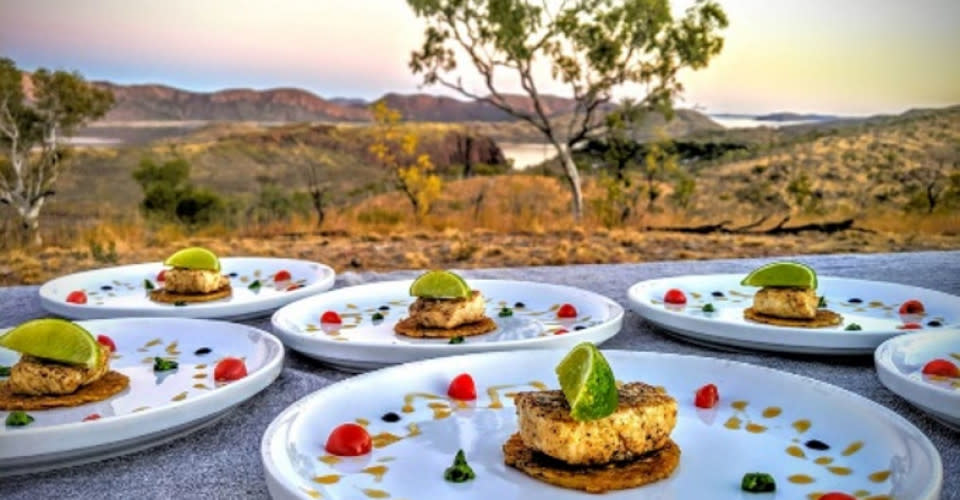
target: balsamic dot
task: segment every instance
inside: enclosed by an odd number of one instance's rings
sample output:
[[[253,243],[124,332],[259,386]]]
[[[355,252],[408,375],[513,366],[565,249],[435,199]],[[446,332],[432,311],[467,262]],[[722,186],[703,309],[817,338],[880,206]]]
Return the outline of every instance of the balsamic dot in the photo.
[[[940,321],[936,320],[932,320],[928,322],[927,325],[931,327],[941,327],[942,325],[942,323]]]
[[[393,412],[388,412],[381,417],[383,421],[390,423],[398,422],[401,418],[397,413]]]
[[[859,304],[863,302],[863,300],[859,298],[850,298],[849,300],[848,298],[848,303]]]
[[[207,347],[203,347],[198,349],[194,352],[194,354],[199,356],[209,354],[213,350]]]
[[[574,327],[574,330],[583,330],[587,327],[580,325],[578,325]]]
[[[814,440],[810,440],[805,443],[805,446],[811,449],[820,451],[824,451],[829,450],[830,446],[823,442],[815,439]]]
[[[514,308],[525,308],[525,304],[522,302],[517,302],[514,304]]]
[[[378,308],[381,311],[386,311],[390,309],[391,308],[387,305],[383,305]]]
[[[714,297],[724,297],[724,293],[720,291],[714,291],[710,294]]]
[[[238,275],[238,273],[234,272],[232,272],[227,275],[232,278],[236,278]]]
[[[113,289],[113,287],[109,285],[104,285],[99,288],[104,291],[109,291]]]

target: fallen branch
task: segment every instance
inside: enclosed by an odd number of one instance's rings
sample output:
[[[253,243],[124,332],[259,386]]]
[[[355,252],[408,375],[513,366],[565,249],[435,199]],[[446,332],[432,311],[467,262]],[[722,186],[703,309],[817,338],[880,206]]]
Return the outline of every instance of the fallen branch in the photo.
[[[656,231],[675,232],[685,233],[706,234],[721,232],[727,233],[731,231],[724,227],[732,221],[727,220],[716,224],[710,224],[698,226],[686,227],[681,226],[665,227],[649,227],[648,229]]]

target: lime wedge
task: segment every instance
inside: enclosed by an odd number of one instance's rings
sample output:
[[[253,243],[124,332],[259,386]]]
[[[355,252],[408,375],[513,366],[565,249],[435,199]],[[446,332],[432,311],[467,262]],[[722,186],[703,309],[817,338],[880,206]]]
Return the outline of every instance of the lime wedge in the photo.
[[[452,272],[435,270],[427,272],[419,277],[412,283],[409,291],[410,295],[423,298],[448,299],[464,298],[470,295],[471,289],[461,277]]]
[[[207,249],[200,247],[190,247],[176,252],[166,259],[163,265],[179,268],[197,270],[220,271],[220,263],[218,258],[214,253]]]
[[[100,363],[101,349],[95,338],[87,330],[69,321],[57,319],[38,319],[26,322],[12,329],[0,337],[0,346],[31,356],[69,364],[93,367]]]
[[[585,342],[574,347],[557,366],[555,370],[562,390],[571,408],[571,417],[576,421],[595,420],[608,416],[616,410],[618,403],[618,391],[612,369],[593,343]]]
[[[753,271],[741,281],[741,285],[761,287],[791,287],[817,289],[818,284],[816,272],[808,266],[800,263],[783,261],[765,265]]]

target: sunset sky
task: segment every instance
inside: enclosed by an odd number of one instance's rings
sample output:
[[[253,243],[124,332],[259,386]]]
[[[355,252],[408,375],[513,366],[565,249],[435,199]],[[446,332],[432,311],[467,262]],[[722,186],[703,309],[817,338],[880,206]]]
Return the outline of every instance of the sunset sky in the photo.
[[[423,27],[403,0],[31,0],[0,4],[0,55],[13,58],[22,68],[33,69],[40,66],[78,70],[88,78],[127,83],[160,83],[201,91],[240,87],[302,87],[320,95],[374,98],[386,92],[417,93],[419,80],[407,68],[410,51],[420,43]],[[960,103],[960,28],[960,0],[729,0],[721,2],[731,19],[724,51],[706,70],[682,76],[687,89],[681,107],[699,106],[711,112],[759,113],[783,110],[848,114],[867,114]],[[677,14],[692,1],[673,1]],[[546,89],[563,95],[562,87],[543,85]]]

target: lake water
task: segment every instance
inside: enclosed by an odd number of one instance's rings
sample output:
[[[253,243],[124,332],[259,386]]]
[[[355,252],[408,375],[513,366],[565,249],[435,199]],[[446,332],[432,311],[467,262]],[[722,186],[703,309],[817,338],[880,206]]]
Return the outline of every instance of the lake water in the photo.
[[[504,153],[505,157],[513,161],[514,169],[519,170],[523,170],[529,167],[537,165],[555,156],[555,148],[551,145],[547,143],[529,143],[507,142],[498,142],[498,145]]]
[[[793,125],[817,123],[817,120],[776,121],[758,120],[753,117],[747,116],[722,116],[708,115],[711,120],[726,128],[748,128],[767,127],[776,128]]]

